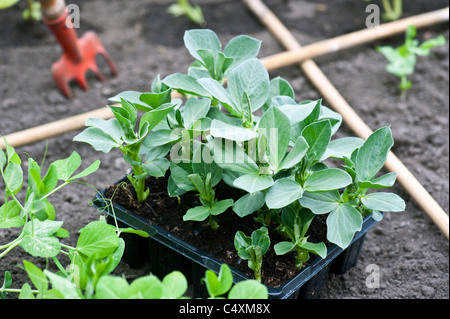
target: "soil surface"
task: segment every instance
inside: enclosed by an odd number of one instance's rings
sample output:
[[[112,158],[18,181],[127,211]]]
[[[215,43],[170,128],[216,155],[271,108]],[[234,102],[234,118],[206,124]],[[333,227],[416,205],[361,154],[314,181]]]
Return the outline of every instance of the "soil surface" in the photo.
[[[96,31],[119,69],[118,77],[112,77],[104,61],[99,57],[99,64],[107,80],[100,83],[92,73],[88,76],[90,90],[85,92],[76,84],[71,85],[74,97],[68,101],[57,89],[50,73],[51,65],[60,57],[61,48],[44,23],[28,24],[20,20],[24,2],[0,13],[0,135],[5,135],[106,106],[108,98],[125,90],[148,91],[155,76],[185,71],[192,60],[183,45],[182,37],[185,30],[199,27],[184,18],[175,18],[166,13],[169,0],[89,1],[69,1],[79,6],[81,14],[80,28],[76,30],[80,37],[88,30]],[[393,151],[448,214],[449,208],[449,71],[448,23],[444,23],[418,30],[419,41],[443,34],[447,40],[447,45],[434,49],[430,56],[418,58],[415,74],[410,77],[414,87],[403,101],[399,97],[397,78],[385,71],[386,59],[374,50],[377,45],[401,45],[403,34],[314,59],[320,68],[372,130],[387,125],[391,126],[395,142]],[[326,299],[449,299],[449,248],[448,241],[412,197],[398,183],[392,190],[404,198],[407,205],[406,212],[389,214],[367,234],[358,264],[343,276],[330,274],[319,298]],[[264,1],[303,45],[365,28],[367,2],[362,1],[336,0],[307,1],[294,0]],[[91,146],[71,141],[82,129],[16,148],[24,160],[28,155],[40,162],[46,153],[46,163],[69,156],[74,149],[83,157],[83,168],[98,158],[102,161],[100,170],[85,180],[99,190],[122,178],[130,169],[117,150],[107,155],[94,151]],[[201,4],[210,30],[214,30],[224,44],[235,35],[247,34],[263,41],[260,57],[282,52],[283,48],[272,35],[239,0],[199,0],[191,2]],[[71,184],[51,198],[58,219],[64,221],[64,227],[72,233],[66,244],[75,245],[78,230],[90,222],[99,218],[99,213],[89,204],[96,192],[83,184]],[[289,81],[296,90],[296,101],[323,98],[297,65],[271,71],[271,77],[281,76]],[[29,260],[44,268],[47,262],[29,256],[19,247],[1,259],[0,282],[6,269],[13,274],[13,287],[21,287],[28,278],[21,268],[22,260]],[[447,7],[448,0],[409,0],[403,16],[409,16]],[[132,269],[122,262],[115,272],[131,279],[150,273],[150,268]],[[0,229],[0,243],[4,244],[16,238],[18,231]],[[380,287],[372,288],[367,285],[372,269],[378,269]],[[356,135],[343,123],[337,137]],[[4,193],[4,185],[0,185],[0,194]]]

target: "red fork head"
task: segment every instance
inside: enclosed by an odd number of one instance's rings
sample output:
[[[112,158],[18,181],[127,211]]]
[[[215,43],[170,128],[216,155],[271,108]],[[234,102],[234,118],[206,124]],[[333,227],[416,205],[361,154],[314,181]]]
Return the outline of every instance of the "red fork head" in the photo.
[[[58,87],[63,94],[70,98],[72,95],[69,84],[74,79],[84,90],[88,90],[89,88],[86,78],[87,71],[90,70],[94,72],[99,80],[103,81],[104,78],[100,71],[96,62],[97,55],[102,55],[105,59],[110,68],[113,75],[117,75],[117,69],[115,64],[102,44],[97,34],[91,31],[86,32],[80,39],[78,39],[74,28],[66,24],[68,14],[65,12],[60,18],[50,21],[43,19],[50,28],[63,49],[63,54],[59,60],[52,65],[52,75]]]

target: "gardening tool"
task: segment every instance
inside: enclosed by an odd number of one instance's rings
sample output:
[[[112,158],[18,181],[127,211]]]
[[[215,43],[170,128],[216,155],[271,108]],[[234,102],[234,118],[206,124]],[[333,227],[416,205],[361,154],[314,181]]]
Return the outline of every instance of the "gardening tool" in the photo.
[[[307,59],[302,62],[299,65],[303,71],[323,96],[343,118],[344,121],[360,138],[365,139],[372,134],[372,130],[368,126],[358,115],[312,59]],[[397,179],[422,208],[441,231],[448,240],[449,238],[449,217],[445,212],[423,186],[399,159],[398,159],[391,150],[384,166],[391,171],[398,173]],[[261,0],[244,0],[248,7],[258,18],[275,36],[287,50],[300,50],[301,46],[292,34],[270,10]],[[448,8],[446,8],[447,12],[446,17],[448,21]]]
[[[64,0],[40,0],[43,19],[45,23],[50,29],[63,49],[63,53],[60,59],[52,65],[52,75],[60,91],[66,96],[71,98],[72,94],[69,86],[70,80],[75,80],[81,87],[85,91],[89,89],[85,74],[89,70],[94,72],[99,80],[103,82],[104,78],[99,69],[96,62],[96,57],[99,53],[104,57],[111,70],[113,75],[117,75],[117,69],[115,64],[105,49],[96,33],[88,31],[78,40],[74,25],[70,25],[71,19],[68,14]]]

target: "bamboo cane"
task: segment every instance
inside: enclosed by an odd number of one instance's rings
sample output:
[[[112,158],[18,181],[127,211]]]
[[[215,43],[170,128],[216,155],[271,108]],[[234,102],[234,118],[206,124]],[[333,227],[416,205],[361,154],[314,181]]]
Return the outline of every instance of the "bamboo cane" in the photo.
[[[441,9],[392,22],[382,24],[378,27],[365,29],[357,31],[344,35],[300,47],[293,46],[287,51],[269,56],[261,59],[268,70],[271,70],[298,63],[304,60],[339,51],[345,49],[391,36],[396,34],[403,33],[411,24],[418,28],[425,27],[449,20],[449,7]]]
[[[361,30],[348,34],[319,42],[302,47],[298,46],[289,46],[289,43],[296,43],[293,37],[284,44],[290,49],[288,51],[263,58],[261,60],[269,71],[315,57],[372,41],[398,33],[403,33],[410,24],[414,24],[417,28],[427,26],[447,20],[449,16],[448,8],[435,11],[389,23],[384,24],[377,28]],[[96,110],[32,128],[21,131],[5,136],[10,146],[18,147],[52,137],[57,136],[70,131],[82,128],[89,117],[98,117],[106,119],[112,117],[112,112],[106,107]],[[270,25],[277,23],[277,19],[266,17],[266,19],[271,19]],[[4,149],[3,139],[0,139],[0,148]],[[371,131],[366,129],[364,136],[368,136]],[[179,96],[176,91],[173,96]]]
[[[361,138],[366,139],[373,132],[346,101],[317,65],[312,59],[306,59],[300,65],[301,68],[315,86],[336,111],[341,114],[345,123]],[[400,160],[391,151],[385,164],[387,169],[398,173],[397,179],[414,199],[422,208],[442,232],[448,240],[449,238],[449,217],[434,199]],[[275,36],[287,50],[299,50],[301,46],[292,34],[270,10],[259,0],[244,0],[248,7]]]

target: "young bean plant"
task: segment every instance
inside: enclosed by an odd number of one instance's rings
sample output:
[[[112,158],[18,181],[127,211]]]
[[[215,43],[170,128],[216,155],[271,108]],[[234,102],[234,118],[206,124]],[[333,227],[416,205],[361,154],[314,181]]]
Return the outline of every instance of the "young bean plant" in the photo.
[[[198,5],[192,6],[188,0],[178,0],[169,6],[167,11],[171,14],[177,17],[185,15],[189,20],[201,26],[205,26],[206,22],[203,13],[202,8]]]
[[[308,242],[308,236],[306,235],[310,225],[315,216],[308,208],[302,208],[298,202],[294,202],[294,203],[284,208],[281,215],[281,219],[280,232],[288,237],[291,241],[283,241],[278,243],[273,247],[277,255],[283,255],[292,251],[296,252],[295,264],[298,269],[302,269],[310,258],[310,253],[318,255],[322,258],[325,258],[327,253],[327,247],[323,242],[317,243]]]
[[[254,271],[254,276],[257,281],[261,281],[261,275],[263,256],[268,250],[270,245],[270,240],[267,227],[262,227],[254,231],[253,231],[250,237],[246,236],[242,231],[238,231],[235,235],[234,240],[234,245],[239,257],[244,260],[248,260],[248,267]]]
[[[263,63],[257,58],[261,42],[244,34],[233,38],[223,47],[214,31],[205,29],[186,31],[183,40],[188,52],[194,59],[185,73],[175,73],[154,81],[151,93],[125,91],[112,99],[122,103],[122,108],[112,108],[116,116],[113,120],[88,120],[88,126],[93,135],[84,133],[74,139],[91,143],[97,149],[107,152],[114,147],[124,151],[126,161],[133,165],[133,184],[138,184],[146,175],[161,176],[165,173],[168,180],[168,195],[181,199],[186,192],[196,192],[200,202],[182,215],[185,221],[209,221],[212,229],[218,229],[221,214],[232,210],[241,218],[254,214],[254,218],[268,228],[273,224],[278,224],[278,229],[287,239],[273,246],[279,255],[292,251],[297,251],[296,263],[301,269],[312,253],[324,258],[326,251],[324,243],[308,243],[310,225],[317,214],[326,214],[327,240],[344,249],[349,246],[356,232],[361,230],[363,219],[369,216],[380,220],[383,212],[402,211],[405,207],[403,199],[393,193],[368,191],[393,186],[396,178],[395,172],[378,176],[393,144],[392,133],[388,126],[378,129],[365,141],[356,137],[334,137],[342,122],[342,116],[323,105],[320,99],[297,102],[294,90],[286,80],[280,77],[271,79]],[[136,134],[132,129],[136,121],[136,108],[145,111]],[[183,98],[172,99],[169,93],[175,89]],[[215,194],[220,182],[221,191],[220,201]],[[148,168],[149,162],[160,169],[154,170]]]
[[[169,162],[165,157],[170,149],[163,146],[149,149],[141,146],[147,134],[160,123],[177,104],[170,102],[170,90],[158,85],[158,78],[156,78],[153,85],[153,93],[138,94],[138,96],[132,92],[127,92],[115,98],[120,99],[121,106],[113,105],[109,107],[114,115],[112,119],[91,118],[86,121],[87,128],[82,132],[74,137],[74,141],[89,143],[96,150],[107,154],[113,149],[119,149],[123,154],[124,160],[133,167],[133,171],[127,176],[136,191],[138,201],[144,201],[148,196],[150,191],[145,184],[146,177],[150,176],[159,177],[164,175],[169,166]],[[145,112],[138,123],[138,109]]]

